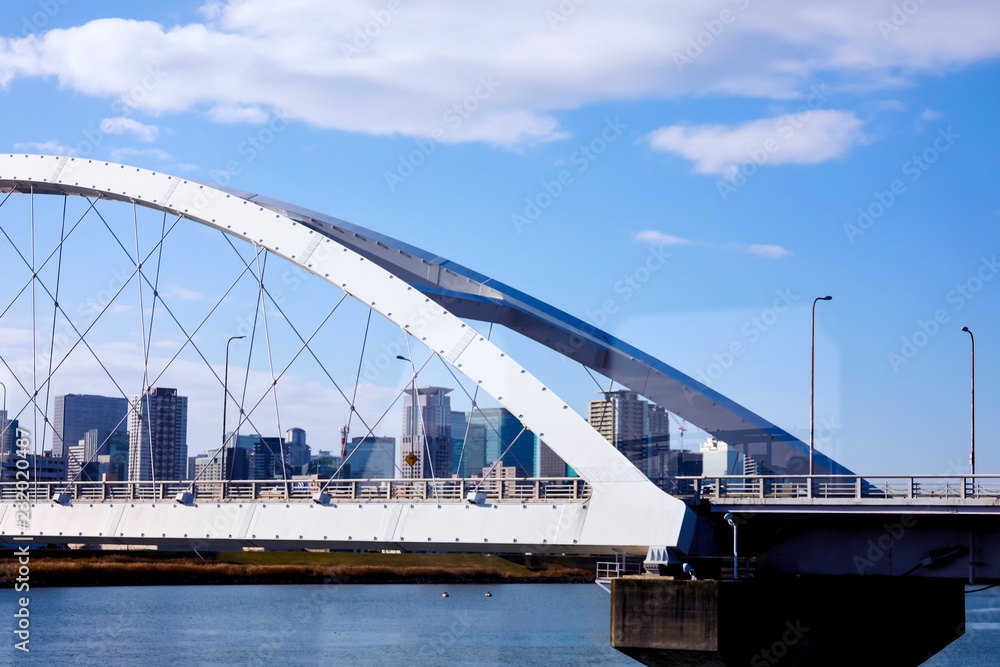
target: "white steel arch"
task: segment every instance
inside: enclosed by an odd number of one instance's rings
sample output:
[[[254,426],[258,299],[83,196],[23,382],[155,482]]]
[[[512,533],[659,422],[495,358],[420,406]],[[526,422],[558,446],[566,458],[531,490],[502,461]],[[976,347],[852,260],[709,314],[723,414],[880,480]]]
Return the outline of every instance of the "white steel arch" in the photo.
[[[485,522],[480,508],[437,506],[444,512],[430,517],[423,508],[406,505],[395,509],[387,529],[385,517],[341,522],[332,515],[317,528],[314,507],[292,508],[267,532],[284,542],[292,532],[308,543],[322,532],[324,545],[336,541],[361,546],[352,534],[370,535],[382,529],[382,541],[402,541],[404,531],[416,536],[423,548],[489,543],[489,551],[563,547],[567,551],[622,549],[643,553],[648,546],[668,546],[687,551],[693,534],[695,517],[685,504],[660,490],[562,400],[486,338],[421,291],[338,240],[298,221],[280,211],[211,185],[130,166],[81,158],[13,154],[0,156],[0,192],[85,196],[128,202],[178,215],[262,247],[322,278],[398,325],[487,392],[532,430],[593,487],[592,498],[561,509],[558,517],[519,505],[494,506]],[[91,530],[111,537],[132,521],[128,534],[139,534],[139,523],[148,520],[172,525],[178,539],[186,521],[177,525],[177,513],[169,517],[141,508],[135,512],[112,513],[94,523],[112,527],[110,532]],[[50,536],[76,527],[65,508],[51,505],[37,507],[38,520]],[[212,525],[212,507],[203,507],[195,524]],[[13,513],[7,510],[0,523],[7,535],[13,533]],[[289,520],[294,526],[288,531],[279,527]],[[237,521],[227,513],[227,525]],[[191,529],[192,536],[205,532]]]

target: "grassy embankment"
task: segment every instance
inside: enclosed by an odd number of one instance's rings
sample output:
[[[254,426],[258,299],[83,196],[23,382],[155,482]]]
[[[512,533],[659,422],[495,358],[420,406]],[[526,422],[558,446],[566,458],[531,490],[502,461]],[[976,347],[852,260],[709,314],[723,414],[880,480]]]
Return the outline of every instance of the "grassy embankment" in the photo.
[[[189,551],[111,551],[39,549],[31,551],[30,582],[32,586],[184,585],[205,584],[408,583],[573,583],[594,581],[594,559],[558,556],[505,557],[473,554],[411,554],[230,551],[195,554]],[[17,575],[17,558],[10,552],[0,552],[0,587],[11,587]]]

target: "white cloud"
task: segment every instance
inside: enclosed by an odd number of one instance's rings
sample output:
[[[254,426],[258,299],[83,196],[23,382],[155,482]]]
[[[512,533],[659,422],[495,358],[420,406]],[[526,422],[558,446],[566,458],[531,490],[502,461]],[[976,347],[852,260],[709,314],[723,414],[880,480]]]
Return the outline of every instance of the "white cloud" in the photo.
[[[886,99],[888,100],[883,100],[874,105],[874,110],[879,111],[900,112],[905,111],[907,107],[901,100],[895,99]]]
[[[852,146],[867,139],[861,129],[862,122],[851,112],[828,110],[817,110],[802,114],[788,114],[771,118],[755,120],[733,127],[722,125],[673,125],[656,130],[646,138],[654,150],[678,155],[694,162],[693,173],[714,174],[732,177],[744,161],[771,165],[786,164],[816,164],[842,155]]]
[[[267,122],[270,117],[269,113],[265,111],[258,106],[243,106],[226,104],[214,107],[210,112],[210,117],[213,121],[223,123],[241,123],[262,124]]]
[[[20,78],[56,78],[62,88],[154,114],[204,110],[218,122],[255,121],[280,109],[290,117],[319,127],[381,135],[397,133],[426,138],[439,128],[446,142],[483,141],[501,145],[531,145],[565,136],[558,119],[559,112],[601,102],[713,94],[785,100],[801,99],[813,82],[825,78],[846,89],[876,91],[909,85],[919,74],[944,72],[1000,55],[994,28],[1000,20],[1000,5],[993,0],[925,4],[887,39],[878,24],[891,19],[894,1],[778,0],[768,3],[725,3],[735,18],[716,35],[707,32],[706,22],[718,21],[719,7],[713,3],[636,0],[580,5],[566,21],[552,24],[545,18],[550,7],[526,0],[482,4],[451,0],[428,4],[407,3],[383,25],[373,21],[372,11],[385,5],[311,0],[219,2],[204,3],[200,22],[168,27],[146,21],[103,19],[22,39],[0,40],[0,87]],[[693,57],[684,55],[690,44],[704,44]]]
[[[111,150],[112,160],[116,162],[124,162],[128,158],[135,158],[150,157],[160,161],[169,161],[173,159],[173,156],[166,152],[156,148],[146,149],[138,149],[126,147],[124,148],[115,148]]]
[[[769,258],[778,258],[793,255],[790,251],[778,245],[764,244],[753,244],[748,246],[730,242],[719,244],[703,241],[682,238],[654,230],[646,230],[636,234],[635,240],[657,246],[696,245],[716,249],[743,252]]]
[[[75,150],[54,140],[52,140],[42,143],[33,142],[29,143],[15,143],[14,148],[19,151],[25,150],[48,155],[73,156],[76,154]]]
[[[104,133],[115,135],[131,134],[135,136],[143,142],[150,142],[155,141],[159,133],[159,128],[154,125],[146,125],[130,118],[122,116],[123,117],[106,118],[101,121],[100,128]]]
[[[199,292],[175,285],[170,285],[162,292],[169,298],[174,298],[187,301],[199,300],[203,298],[203,294]]]
[[[921,120],[928,121],[928,122],[938,120],[944,117],[944,113],[938,111],[932,110],[928,108],[923,111],[920,115]]]
[[[764,257],[771,258],[778,258],[793,255],[790,251],[778,245],[762,244],[755,244],[747,247],[747,252]]]
[[[653,245],[661,246],[684,245],[693,243],[693,241],[675,236],[670,235],[654,230],[648,230],[637,233],[636,240],[644,242]]]

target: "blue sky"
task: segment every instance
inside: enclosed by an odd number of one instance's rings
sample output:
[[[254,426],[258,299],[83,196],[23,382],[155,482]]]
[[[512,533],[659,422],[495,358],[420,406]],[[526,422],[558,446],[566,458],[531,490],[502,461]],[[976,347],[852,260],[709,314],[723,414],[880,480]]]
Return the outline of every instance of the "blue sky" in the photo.
[[[462,3],[355,2],[333,9],[320,0],[142,3],[40,0],[8,3],[0,25],[0,92],[4,119],[0,150],[27,153],[74,153],[227,184],[334,215],[453,259],[600,325],[805,439],[808,433],[810,305],[818,295],[835,297],[817,306],[817,443],[851,469],[868,474],[961,472],[967,470],[969,439],[969,326],[977,337],[977,471],[1000,472],[998,352],[1000,209],[992,182],[997,166],[998,7],[992,2],[678,2],[513,2],[483,7]],[[179,310],[197,322],[234,266],[206,276],[215,254],[180,256],[169,281]],[[596,387],[583,371],[496,331],[501,344],[582,411]],[[341,418],[311,423],[326,394],[318,372],[301,367],[283,426],[302,425],[323,445]],[[316,325],[338,296],[303,276],[287,307]],[[367,395],[376,414],[410,375],[407,368],[374,373]],[[193,420],[192,453],[211,445],[219,417],[205,407]],[[236,327],[213,319],[201,333],[213,364],[222,363],[220,341]],[[110,265],[81,269],[80,300],[109,282]],[[358,351],[338,355],[331,339],[329,364],[349,378]],[[355,343],[365,323],[358,309],[336,327]],[[254,300],[252,288],[233,305],[233,314]],[[99,340],[113,347],[116,328],[110,325]],[[441,368],[427,381],[455,384]],[[386,327],[377,334],[390,347],[396,335]],[[69,374],[53,391],[74,391]],[[186,230],[190,245],[199,246],[199,230]],[[385,433],[399,429],[394,412]],[[469,405],[456,389],[455,407]]]

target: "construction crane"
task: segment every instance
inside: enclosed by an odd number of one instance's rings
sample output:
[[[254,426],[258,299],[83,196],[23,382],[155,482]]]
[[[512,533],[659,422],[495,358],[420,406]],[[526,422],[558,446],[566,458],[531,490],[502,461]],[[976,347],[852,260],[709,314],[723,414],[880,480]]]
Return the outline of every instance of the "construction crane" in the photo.
[[[684,451],[684,434],[687,429],[686,424],[686,420],[679,418],[675,415],[671,413],[668,413],[674,420],[677,426],[680,437],[680,441],[679,443],[681,451]]]

